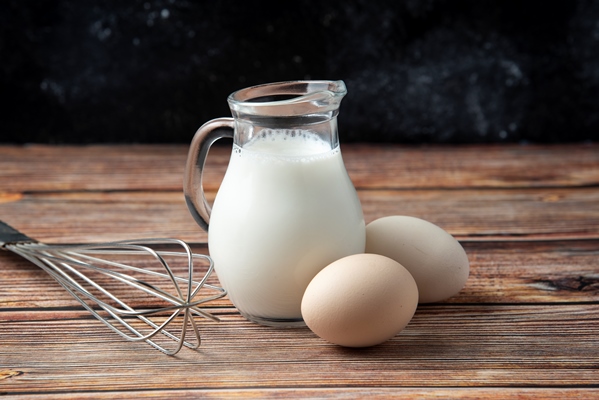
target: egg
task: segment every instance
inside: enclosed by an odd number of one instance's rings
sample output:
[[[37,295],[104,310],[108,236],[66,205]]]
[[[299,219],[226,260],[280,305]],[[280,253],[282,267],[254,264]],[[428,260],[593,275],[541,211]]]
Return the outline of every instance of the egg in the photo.
[[[405,327],[413,316],[418,304],[418,293],[417,286],[412,276],[402,265],[387,257],[374,254],[356,254],[337,260],[320,271],[310,282],[302,298],[301,307],[302,316],[307,326],[318,336],[332,343],[347,347],[367,347],[382,343],[393,337]]]
[[[467,255],[460,243],[451,235],[433,223],[418,218],[407,216],[390,216],[375,220],[367,225],[366,232],[366,252],[383,255],[393,259],[406,268],[413,276],[418,287],[420,303],[428,303],[442,301],[457,294],[464,286],[469,276],[469,263]]]

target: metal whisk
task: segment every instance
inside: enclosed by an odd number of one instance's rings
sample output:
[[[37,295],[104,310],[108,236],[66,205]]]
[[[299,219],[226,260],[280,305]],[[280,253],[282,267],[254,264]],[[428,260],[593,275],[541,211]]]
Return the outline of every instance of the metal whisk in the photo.
[[[48,245],[33,240],[0,220],[0,247],[17,254],[37,265],[52,277],[86,309],[99,320],[121,336],[132,341],[144,341],[168,355],[174,355],[184,346],[194,349],[200,347],[201,339],[194,315],[208,318],[214,321],[220,321],[217,317],[197,306],[225,296],[227,292],[222,288],[206,283],[213,270],[213,263],[209,256],[192,253],[189,245],[179,239],[154,239],[132,240],[98,244],[74,245]],[[207,263],[207,271],[200,281],[193,280],[194,260]],[[202,288],[214,292],[209,297],[193,300]],[[112,279],[115,284],[111,291],[105,288]],[[184,277],[176,275],[174,269],[186,272]],[[186,338],[188,329],[193,333],[192,341]],[[173,251],[174,246],[184,250]],[[134,308],[131,303],[139,305]]]

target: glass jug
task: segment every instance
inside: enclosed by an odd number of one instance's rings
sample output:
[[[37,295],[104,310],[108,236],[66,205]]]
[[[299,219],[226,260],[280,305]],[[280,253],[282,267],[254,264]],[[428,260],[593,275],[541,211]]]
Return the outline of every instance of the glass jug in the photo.
[[[341,100],[347,94],[343,81],[294,81],[267,84],[242,89],[230,95],[228,101],[233,117],[211,120],[199,128],[191,143],[185,171],[184,186],[185,199],[192,215],[199,225],[208,231],[208,247],[220,282],[241,314],[251,321],[270,326],[302,326],[301,302],[305,289],[314,276],[331,262],[348,255],[365,252],[365,225],[359,199],[345,168],[340,152],[336,118]],[[202,186],[202,171],[210,146],[221,137],[233,137],[233,149],[227,170],[211,208],[206,200]]]

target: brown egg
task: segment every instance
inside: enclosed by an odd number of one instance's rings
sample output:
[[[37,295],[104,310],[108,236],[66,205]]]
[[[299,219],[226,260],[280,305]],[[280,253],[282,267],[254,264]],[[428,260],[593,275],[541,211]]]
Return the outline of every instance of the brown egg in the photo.
[[[464,286],[469,275],[469,262],[465,251],[456,239],[441,228],[427,221],[418,218],[406,216],[391,216],[378,219],[367,225],[366,232],[366,252],[384,255],[393,259],[405,267],[413,276],[418,286],[420,303],[427,303],[441,301],[457,294]]]
[[[387,257],[373,254],[357,254],[340,259],[327,266],[316,275],[306,289],[301,305],[302,316],[307,325],[315,334],[332,343],[348,347],[364,347],[371,346],[384,342],[396,335],[406,326],[413,316],[418,304],[418,293],[416,283],[408,271],[397,262]]]

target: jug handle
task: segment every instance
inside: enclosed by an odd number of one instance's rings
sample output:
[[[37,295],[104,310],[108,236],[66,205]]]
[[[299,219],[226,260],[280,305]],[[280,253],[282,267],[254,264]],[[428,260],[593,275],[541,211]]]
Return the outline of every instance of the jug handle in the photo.
[[[183,188],[186,203],[189,210],[195,220],[204,230],[208,231],[211,208],[206,199],[203,187],[203,172],[207,156],[210,148],[215,141],[222,138],[233,138],[234,118],[218,118],[207,122],[200,127],[196,132],[192,140],[189,150],[185,168]]]

